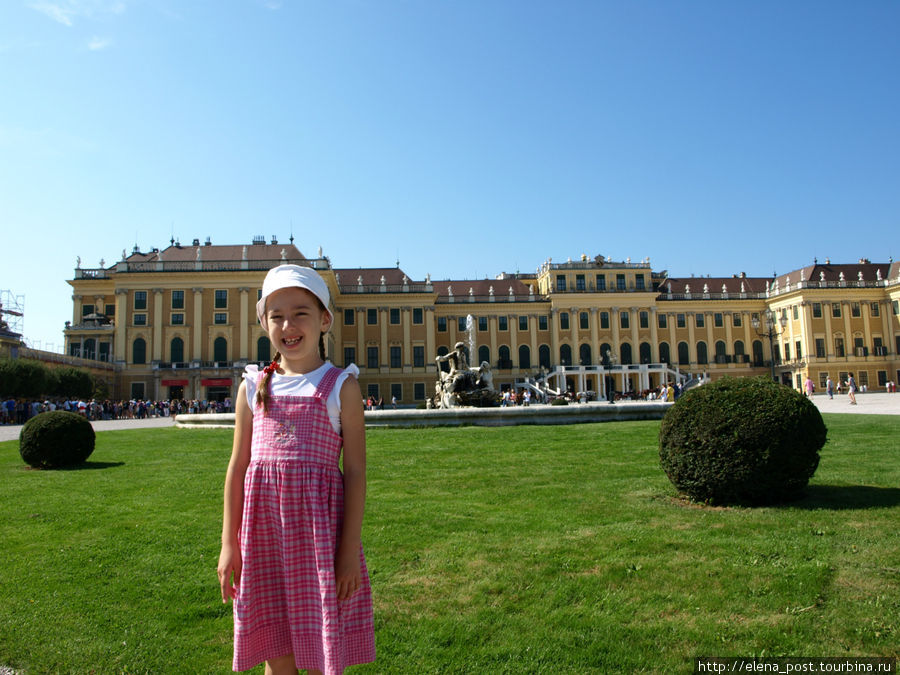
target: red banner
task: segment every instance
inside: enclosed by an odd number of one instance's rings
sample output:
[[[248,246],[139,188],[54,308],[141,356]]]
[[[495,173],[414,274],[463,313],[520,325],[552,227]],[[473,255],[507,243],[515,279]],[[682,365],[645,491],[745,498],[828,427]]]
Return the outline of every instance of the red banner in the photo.
[[[187,386],[190,382],[186,379],[163,379],[161,382],[162,386]]]
[[[201,379],[201,386],[231,386],[233,381],[229,378],[212,378],[210,379]]]

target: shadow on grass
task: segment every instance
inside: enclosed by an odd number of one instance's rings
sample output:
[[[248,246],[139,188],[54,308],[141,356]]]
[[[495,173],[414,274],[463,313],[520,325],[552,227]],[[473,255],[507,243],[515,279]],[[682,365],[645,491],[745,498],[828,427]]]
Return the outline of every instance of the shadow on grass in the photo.
[[[841,510],[891,507],[900,505],[900,488],[894,488],[858,485],[810,485],[806,487],[805,496],[795,501],[783,504],[783,508]]]
[[[126,462],[92,462],[88,461],[81,464],[71,466],[59,467],[38,468],[25,465],[23,468],[27,470],[40,471],[73,471],[92,470],[114,468],[124,466]]]

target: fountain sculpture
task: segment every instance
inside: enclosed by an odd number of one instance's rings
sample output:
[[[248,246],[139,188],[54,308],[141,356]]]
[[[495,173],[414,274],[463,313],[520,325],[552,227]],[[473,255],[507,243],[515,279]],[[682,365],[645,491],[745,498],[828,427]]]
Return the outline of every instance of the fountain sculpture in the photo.
[[[498,405],[498,396],[493,387],[491,366],[486,360],[477,367],[469,367],[465,343],[461,341],[455,344],[454,351],[436,358],[439,378],[435,384],[434,406],[440,408],[451,408],[463,406],[486,407]],[[466,317],[466,330],[468,337],[469,355],[475,352],[475,326],[472,314]],[[440,365],[447,361],[450,366],[449,372],[442,371]]]

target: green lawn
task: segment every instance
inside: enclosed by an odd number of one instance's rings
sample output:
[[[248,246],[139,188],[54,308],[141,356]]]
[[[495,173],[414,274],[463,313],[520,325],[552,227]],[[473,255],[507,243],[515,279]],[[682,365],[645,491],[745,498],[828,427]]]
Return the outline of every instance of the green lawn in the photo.
[[[364,538],[375,598],[378,662],[351,670],[357,673],[691,672],[693,657],[702,655],[897,656],[900,639],[900,418],[886,416],[826,415],[830,438],[806,499],[780,508],[703,508],[680,502],[658,465],[658,421],[548,427],[375,430],[369,432],[369,492]],[[0,444],[0,663],[36,673],[223,673],[231,670],[231,610],[219,602],[215,569],[219,546],[222,484],[231,444],[229,432],[165,429],[100,433],[87,469],[37,472],[23,466],[16,441]]]

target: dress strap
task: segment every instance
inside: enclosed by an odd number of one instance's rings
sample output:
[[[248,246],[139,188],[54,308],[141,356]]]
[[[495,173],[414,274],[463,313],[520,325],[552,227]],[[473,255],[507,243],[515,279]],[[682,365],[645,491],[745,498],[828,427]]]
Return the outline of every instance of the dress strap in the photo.
[[[317,388],[315,396],[324,400],[328,398],[331,393],[338,378],[343,372],[343,370],[333,365],[322,378]]]

